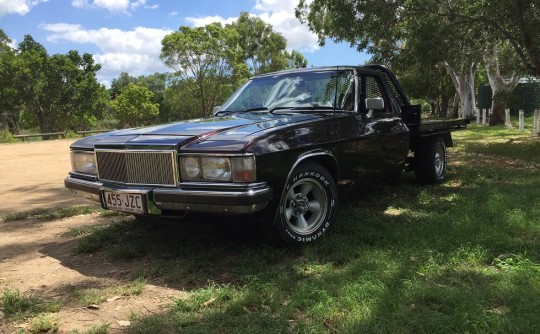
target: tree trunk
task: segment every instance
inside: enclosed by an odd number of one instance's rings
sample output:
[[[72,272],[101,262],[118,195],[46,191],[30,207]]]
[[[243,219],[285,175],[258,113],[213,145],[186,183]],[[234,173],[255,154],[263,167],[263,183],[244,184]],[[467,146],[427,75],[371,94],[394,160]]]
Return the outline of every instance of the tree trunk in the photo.
[[[440,108],[439,113],[439,117],[447,117],[448,110],[449,106],[449,98],[445,97],[442,97],[441,105]]]
[[[445,114],[447,118],[458,118],[458,109],[459,94],[456,93],[452,99],[453,100],[452,105],[452,109],[448,108]]]
[[[446,62],[445,61],[444,65],[448,73],[451,77],[455,87],[460,99],[460,109],[458,114],[460,118],[472,118],[475,105],[475,98],[474,83],[477,63],[472,62],[465,73],[457,73],[455,69]]]
[[[505,124],[506,120],[505,111],[507,104],[512,92],[519,82],[519,77],[514,74],[509,82],[505,81],[501,75],[497,58],[496,50],[494,49],[492,53],[486,57],[486,68],[489,81],[493,95],[492,102],[492,113],[490,119],[489,125],[492,126],[501,124]]]

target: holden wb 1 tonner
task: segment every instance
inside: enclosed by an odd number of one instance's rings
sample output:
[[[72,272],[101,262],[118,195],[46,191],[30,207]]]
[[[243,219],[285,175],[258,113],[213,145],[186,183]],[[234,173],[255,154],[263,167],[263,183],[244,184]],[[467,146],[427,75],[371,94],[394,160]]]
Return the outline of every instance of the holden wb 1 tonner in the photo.
[[[457,120],[420,123],[420,106],[410,104],[394,75],[381,65],[365,65],[301,69],[265,74],[251,78],[215,111],[214,117],[142,128],[118,130],[81,139],[71,145],[72,169],[64,185],[75,193],[100,202],[103,208],[131,213],[139,220],[154,217],[183,217],[192,212],[231,214],[254,214],[265,219],[274,234],[290,245],[312,242],[323,236],[335,223],[339,200],[338,188],[351,189],[406,171],[414,171],[420,183],[438,183],[444,180],[447,161],[446,147],[453,146],[451,130],[464,129],[469,120]]]

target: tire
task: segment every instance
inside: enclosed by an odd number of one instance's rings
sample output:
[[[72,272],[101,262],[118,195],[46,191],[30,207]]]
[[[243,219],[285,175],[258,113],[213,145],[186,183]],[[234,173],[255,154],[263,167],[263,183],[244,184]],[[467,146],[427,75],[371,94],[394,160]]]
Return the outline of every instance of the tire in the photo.
[[[425,184],[438,184],[444,181],[447,163],[447,152],[445,142],[443,138],[439,136],[435,137],[429,138],[420,143],[419,147],[415,153],[415,175],[418,182]]]
[[[294,169],[286,184],[283,194],[280,200],[276,216],[273,224],[273,228],[279,239],[290,245],[298,245],[313,242],[323,236],[335,223],[338,204],[338,195],[335,181],[328,171],[320,165],[315,163],[309,163],[301,165]]]

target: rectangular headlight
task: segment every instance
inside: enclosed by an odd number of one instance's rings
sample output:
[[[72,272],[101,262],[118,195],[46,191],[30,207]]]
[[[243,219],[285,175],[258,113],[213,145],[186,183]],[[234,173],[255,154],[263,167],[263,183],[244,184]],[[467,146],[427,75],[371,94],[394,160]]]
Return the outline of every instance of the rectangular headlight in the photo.
[[[201,164],[203,176],[204,180],[220,181],[225,182],[231,180],[231,164],[229,158],[219,157],[202,157],[201,160]]]
[[[80,151],[71,151],[71,155],[72,169],[76,172],[88,174],[97,175],[96,161],[94,152]]]
[[[183,181],[203,181],[226,182],[250,182],[255,181],[256,177],[255,170],[255,163],[254,156],[231,157],[215,156],[202,156],[182,156],[180,159],[180,167],[181,177]]]

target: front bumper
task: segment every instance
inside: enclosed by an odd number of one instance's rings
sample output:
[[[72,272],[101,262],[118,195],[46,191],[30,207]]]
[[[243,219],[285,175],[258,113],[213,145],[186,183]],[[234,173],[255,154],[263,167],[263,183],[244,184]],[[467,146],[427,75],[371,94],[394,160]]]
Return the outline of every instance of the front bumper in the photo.
[[[190,211],[199,212],[225,213],[240,214],[256,212],[264,208],[273,197],[273,192],[266,182],[252,183],[248,184],[188,183],[183,184],[178,188],[131,186],[122,184],[106,183],[87,177],[78,177],[72,172],[64,181],[66,187],[76,194],[94,201],[101,203],[102,207],[106,208],[102,195],[104,191],[128,192],[143,193],[146,200],[145,207],[145,214],[158,215],[167,215],[167,212],[175,211],[186,212]]]

